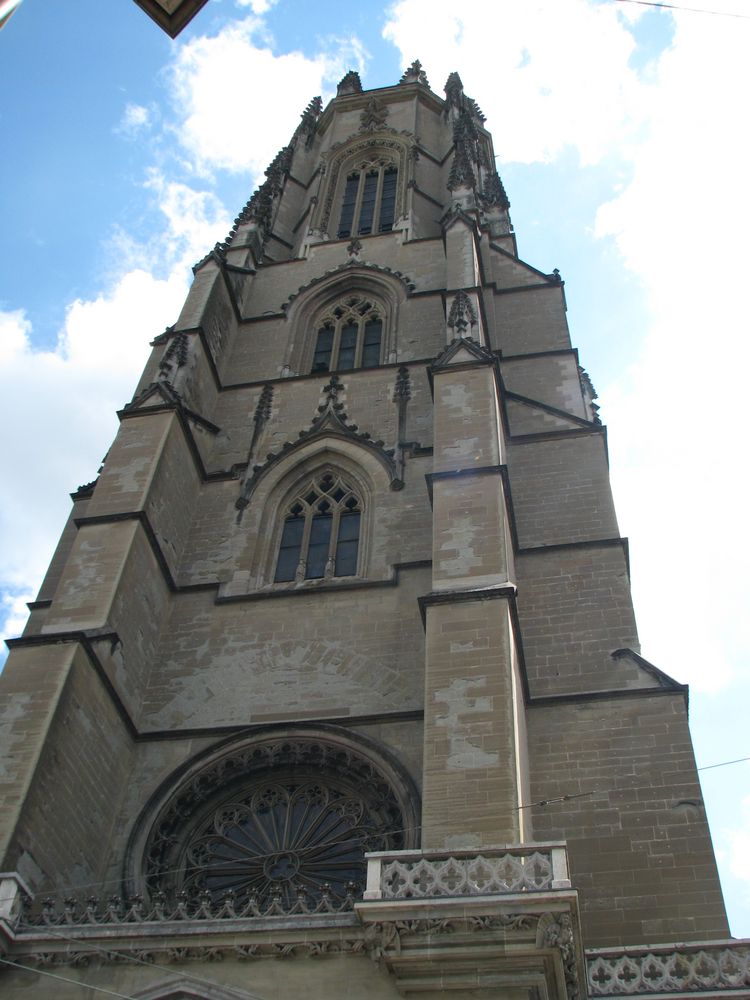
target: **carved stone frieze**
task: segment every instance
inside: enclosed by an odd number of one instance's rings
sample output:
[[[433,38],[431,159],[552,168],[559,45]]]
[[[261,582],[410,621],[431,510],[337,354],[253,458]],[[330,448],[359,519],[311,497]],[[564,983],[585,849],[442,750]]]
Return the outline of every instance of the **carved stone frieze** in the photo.
[[[537,930],[537,946],[541,948],[552,948],[559,949],[562,958],[565,975],[566,992],[569,1000],[578,1000],[581,995],[581,986],[578,965],[579,964],[573,922],[570,913],[563,912],[546,914],[540,918]]]
[[[59,951],[22,951],[18,957],[21,964],[44,968],[69,966],[76,967],[130,963],[134,960],[162,965],[221,961],[226,958],[244,961],[272,958],[320,957],[334,955],[368,953],[368,946],[363,935],[355,930],[352,936],[344,939],[313,939],[246,944],[237,942],[208,945],[177,947],[157,944],[151,947],[141,942],[131,945],[125,942],[119,943],[117,947],[93,947],[82,940]]]

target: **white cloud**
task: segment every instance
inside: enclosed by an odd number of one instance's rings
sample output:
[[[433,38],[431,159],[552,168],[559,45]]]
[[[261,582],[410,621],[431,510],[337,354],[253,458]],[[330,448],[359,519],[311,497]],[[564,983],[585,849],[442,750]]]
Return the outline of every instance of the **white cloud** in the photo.
[[[745,904],[750,905],[750,870],[747,863],[750,856],[750,796],[742,799],[740,817],[741,827],[723,830],[723,840],[728,844],[727,855],[728,867],[734,877],[742,886]]]
[[[433,88],[440,93],[450,71],[459,71],[467,93],[478,100],[488,120],[501,161],[530,162],[555,158],[567,144],[576,147],[584,163],[597,161],[614,145],[633,140],[647,106],[648,89],[628,64],[636,44],[619,13],[619,5],[590,4],[584,0],[534,0],[510,0],[489,6],[484,0],[467,0],[458,6],[450,0],[402,0],[392,7],[383,35],[399,48],[405,67],[417,56],[423,61]]]
[[[438,90],[451,70],[459,70],[467,92],[478,99],[487,117],[501,165],[510,161],[550,161],[570,146],[584,163],[601,161],[627,179],[618,196],[598,212],[595,236],[615,241],[625,266],[638,277],[649,306],[647,328],[632,331],[634,364],[605,383],[592,371],[609,430],[612,475],[621,527],[631,538],[634,592],[644,654],[679,679],[704,689],[728,685],[750,653],[742,625],[748,600],[749,537],[745,527],[749,479],[744,460],[745,382],[750,360],[743,286],[750,215],[747,187],[750,157],[742,123],[750,78],[750,22],[690,14],[676,16],[673,43],[640,75],[630,67],[636,42],[630,30],[640,15],[624,4],[509,0],[490,9],[480,0],[468,0],[459,7],[444,0],[402,0],[392,8],[385,33],[399,48],[405,65],[418,54]],[[724,9],[741,11],[742,0]],[[481,49],[492,57],[475,59]]]
[[[729,30],[725,20],[679,18],[673,46],[661,59],[650,115],[650,135],[633,153],[634,178],[618,198],[599,209],[597,233],[614,236],[627,267],[639,275],[649,297],[652,319],[640,357],[618,384],[602,388],[611,427],[612,465],[623,528],[633,536],[636,571],[635,586],[642,636],[658,664],[702,688],[726,684],[750,653],[744,629],[750,544],[745,526],[749,475],[742,457],[746,452],[746,373],[750,368],[750,348],[743,275],[750,216],[747,186],[750,158],[745,138],[733,123],[743,116],[742,97],[750,85],[750,70],[746,57],[750,29],[740,21]]]
[[[234,0],[239,8],[250,8],[255,15],[262,15],[266,13],[279,2],[277,0]]]
[[[33,593],[27,586],[14,593],[6,592],[0,593],[0,637],[13,637],[19,635],[22,631],[28,616],[27,602],[33,599]],[[0,646],[0,659],[3,651]]]
[[[0,577],[4,588],[0,604],[0,635],[17,631],[23,621],[23,602],[33,597],[70,507],[67,493],[93,477],[117,429],[116,412],[129,398],[148,355],[148,342],[176,319],[189,286],[189,266],[228,231],[229,218],[214,195],[168,180],[154,170],[146,185],[156,195],[166,224],[152,247],[134,245],[120,234],[117,238],[125,247],[125,271],[114,278],[109,288],[91,300],[77,299],[67,306],[64,323],[54,350],[36,350],[33,346],[31,325],[22,311],[0,312],[0,424],[24,430],[6,437],[2,456],[7,468],[25,468],[22,483],[9,475],[0,479],[0,533],[5,541],[0,548]],[[29,461],[29,446],[36,450],[36,461]]]
[[[151,113],[147,107],[128,102],[126,106],[121,119],[116,129],[116,131],[129,137],[133,138],[143,129],[151,126]]]
[[[204,172],[219,168],[235,172],[246,171],[258,179],[274,155],[290,140],[290,123],[296,123],[307,102],[316,95],[326,95],[351,62],[361,67],[366,54],[356,39],[340,39],[328,46],[331,54],[321,53],[310,59],[299,51],[275,55],[261,20],[250,16],[227,26],[215,35],[195,38],[180,49],[172,71],[174,102],[180,121],[176,129],[178,138],[192,158],[195,169]]]
[[[230,217],[222,203],[211,191],[198,191],[183,183],[167,179],[163,172],[153,168],[149,173],[145,186],[156,195],[160,210],[165,217],[167,225],[166,232],[160,234],[157,243],[160,248],[165,239],[171,242],[171,262],[176,260],[188,265],[204,255],[216,243],[227,235],[231,224]]]
[[[23,483],[6,476],[0,482],[0,533],[5,541],[0,550],[0,635],[17,633],[25,618],[24,602],[34,596],[69,509],[68,492],[93,477],[117,427],[115,411],[128,400],[148,354],[148,341],[175,320],[189,287],[189,267],[228,232],[232,219],[215,193],[194,188],[168,174],[163,166],[149,170],[144,184],[165,222],[149,243],[140,243],[122,227],[115,227],[105,242],[112,263],[107,289],[93,298],[69,303],[55,349],[35,350],[31,325],[24,311],[0,312],[0,421],[7,427],[23,428],[23,433],[8,436],[2,453],[7,468],[25,468]],[[361,67],[366,54],[355,40],[331,44],[336,56],[308,59],[297,52],[277,57],[253,40],[262,36],[261,22],[248,17],[210,38],[198,38],[179,49],[172,72],[175,106],[184,116],[176,127],[184,146],[201,169],[220,167],[259,174],[291,134],[290,126],[311,96],[325,91],[324,82],[343,74],[347,58]],[[153,121],[151,110],[129,103],[117,128],[131,135]],[[35,448],[36,460],[29,462],[29,447]],[[262,79],[263,95],[256,95]]]
[[[148,341],[175,318],[187,288],[184,272],[178,268],[164,281],[142,270],[130,271],[109,292],[89,301],[75,300],[67,309],[64,327],[54,350],[35,351],[30,341],[31,326],[22,312],[0,313],[0,423],[17,431],[4,437],[3,462],[7,469],[25,469],[22,478],[10,475],[0,478],[0,532],[4,540],[0,552],[0,575],[5,593],[0,612],[0,635],[16,631],[21,621],[21,601],[31,599],[41,579],[70,506],[67,493],[96,476],[97,468],[117,428],[115,411],[129,399],[148,352]]]

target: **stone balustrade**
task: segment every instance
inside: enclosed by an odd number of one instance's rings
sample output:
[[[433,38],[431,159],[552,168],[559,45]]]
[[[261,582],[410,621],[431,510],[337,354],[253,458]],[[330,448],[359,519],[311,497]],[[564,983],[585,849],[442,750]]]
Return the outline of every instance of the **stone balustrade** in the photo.
[[[723,996],[739,990],[745,996],[750,986],[750,942],[738,940],[696,943],[622,950],[600,949],[587,951],[587,974],[590,997],[627,997],[672,994],[683,996],[708,993]]]
[[[274,885],[263,899],[253,895],[239,900],[230,892],[217,899],[207,892],[190,895],[184,892],[169,896],[160,892],[154,893],[148,901],[139,896],[125,898],[115,895],[104,898],[89,896],[48,897],[35,901],[23,894],[18,896],[12,917],[6,922],[20,929],[62,926],[101,926],[204,921],[242,921],[255,918],[307,916],[351,912],[361,891],[352,883],[343,897],[335,897],[325,886],[320,894],[310,897],[301,886],[290,896]]]
[[[431,852],[418,851],[374,852],[366,855],[368,862],[367,886],[363,897],[365,901],[412,899],[435,897],[479,896],[571,889],[565,844],[556,843],[506,846],[469,851]]]

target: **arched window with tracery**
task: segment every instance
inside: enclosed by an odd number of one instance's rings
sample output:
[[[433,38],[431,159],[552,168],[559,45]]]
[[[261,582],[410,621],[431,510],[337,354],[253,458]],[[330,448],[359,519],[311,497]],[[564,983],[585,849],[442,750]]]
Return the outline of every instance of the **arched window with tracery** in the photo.
[[[312,367],[312,372],[341,371],[378,366],[381,360],[384,327],[383,308],[373,299],[361,294],[352,294],[344,297],[332,305],[320,318],[317,325]]]
[[[169,791],[147,807],[131,841],[128,869],[133,891],[162,895],[171,906],[179,893],[191,908],[209,899],[215,907],[229,899],[238,910],[253,900],[264,910],[273,900],[287,910],[303,896],[311,906],[326,897],[338,907],[352,891],[358,896],[365,887],[365,852],[402,850],[416,846],[420,798],[407,773],[360,740],[357,748],[348,737],[293,730],[278,734],[234,741],[198,759]]]
[[[347,174],[343,192],[337,236],[343,238],[389,232],[393,229],[395,214],[398,172],[397,167],[390,161],[380,159],[352,170]]]
[[[328,469],[309,479],[286,508],[274,579],[276,583],[353,576],[357,574],[362,507],[357,491],[346,478]]]

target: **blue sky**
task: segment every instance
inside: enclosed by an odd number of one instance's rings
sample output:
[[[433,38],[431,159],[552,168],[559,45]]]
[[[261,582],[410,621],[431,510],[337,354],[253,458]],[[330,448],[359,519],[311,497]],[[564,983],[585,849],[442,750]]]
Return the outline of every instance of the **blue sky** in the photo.
[[[0,137],[0,402],[4,474],[0,483],[0,633],[17,633],[66,516],[71,489],[93,478],[117,426],[113,412],[129,398],[153,336],[174,320],[189,283],[190,266],[225,232],[312,96],[329,99],[347,68],[358,68],[366,88],[396,83],[404,65],[419,57],[436,92],[454,68],[487,115],[523,258],[546,272],[559,267],[566,282],[572,339],[600,395],[621,529],[630,538],[633,589],[645,657],[691,688],[691,718],[698,762],[703,766],[749,755],[748,568],[745,384],[750,358],[745,301],[750,164],[743,130],[750,79],[750,19],[651,10],[615,0],[463,0],[405,0],[392,6],[287,0],[212,0],[174,43],[131,2],[25,0],[0,34]],[[750,763],[703,771],[703,784],[734,935],[750,935]],[[714,10],[748,14],[745,0],[712,0]]]

